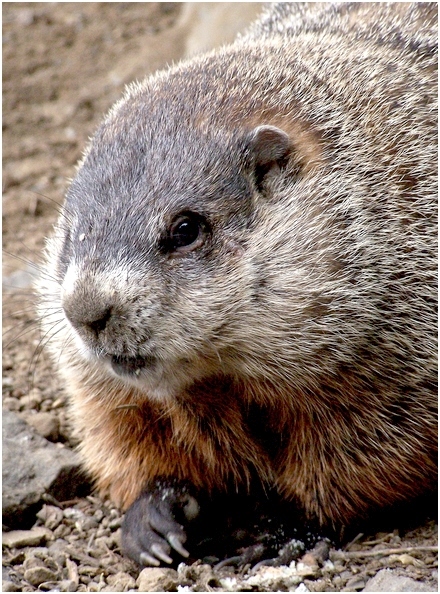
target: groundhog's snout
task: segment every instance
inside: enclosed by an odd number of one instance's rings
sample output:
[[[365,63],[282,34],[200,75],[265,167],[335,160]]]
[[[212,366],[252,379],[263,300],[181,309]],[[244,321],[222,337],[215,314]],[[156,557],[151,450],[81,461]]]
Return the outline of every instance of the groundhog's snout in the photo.
[[[115,287],[108,275],[98,274],[89,270],[90,265],[86,260],[82,265],[70,265],[64,277],[61,289],[61,303],[65,316],[72,326],[88,346],[93,348],[102,347],[104,342],[111,336],[115,336],[123,331],[124,322],[127,318],[127,312],[120,295],[120,290]]]
[[[155,357],[147,351],[151,335],[143,323],[142,329],[137,328],[130,314],[130,309],[121,302],[116,291],[107,291],[102,287],[97,287],[90,280],[86,283],[74,283],[74,286],[67,284],[62,297],[62,308],[67,319],[81,340],[87,352],[110,365],[113,371],[118,375],[139,375],[141,369],[155,367]],[[143,345],[143,352],[139,353],[140,345]]]
[[[93,292],[75,290],[63,295],[62,306],[66,317],[77,332],[87,340],[94,342],[99,339],[104,332],[111,330],[115,325],[118,315],[113,305],[108,300],[103,301]]]
[[[155,367],[155,358],[151,356],[130,355],[125,353],[126,346],[119,338],[125,333],[124,322],[126,317],[112,304],[87,301],[87,299],[79,300],[74,294],[63,300],[63,308],[67,319],[80,337],[87,348],[95,352],[100,359],[110,364],[113,371],[120,376],[138,376],[142,369]]]

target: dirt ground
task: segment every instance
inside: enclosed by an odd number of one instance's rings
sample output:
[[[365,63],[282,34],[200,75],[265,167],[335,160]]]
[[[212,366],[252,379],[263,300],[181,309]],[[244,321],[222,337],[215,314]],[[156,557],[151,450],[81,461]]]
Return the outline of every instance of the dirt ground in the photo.
[[[72,446],[70,431],[66,418],[64,393],[43,350],[45,338],[39,336],[31,287],[32,277],[37,274],[45,237],[49,234],[66,187],[85,144],[105,112],[121,94],[125,84],[180,58],[184,52],[185,31],[179,24],[182,3],[10,3],[3,3],[3,249],[4,276],[3,325],[3,383],[4,405],[27,419],[37,411],[51,411],[59,421],[59,440]],[[404,575],[433,584],[437,567],[435,555],[422,548],[437,544],[434,523],[428,522],[416,530],[403,534],[398,531],[361,539],[352,547],[352,551],[368,550],[378,544],[406,548],[400,556],[363,558],[341,561],[323,591],[341,591],[355,575],[369,577],[385,566],[394,567]],[[105,534],[111,562],[97,567],[95,574],[80,571],[77,591],[105,591],[109,586],[108,576],[121,572],[136,578],[138,570],[120,556],[117,539],[112,539],[111,527]],[[116,518],[112,527],[118,528],[118,512],[94,497],[74,504],[71,508],[86,516]],[[13,570],[24,591],[34,591],[38,588],[24,579],[23,556],[19,551],[9,551],[5,557],[7,566]],[[92,538],[83,532],[71,540],[72,558],[81,567],[84,543]],[[76,524],[67,518],[64,533],[75,536]],[[128,582],[124,588],[134,588],[134,582]],[[361,589],[362,579],[352,591]]]

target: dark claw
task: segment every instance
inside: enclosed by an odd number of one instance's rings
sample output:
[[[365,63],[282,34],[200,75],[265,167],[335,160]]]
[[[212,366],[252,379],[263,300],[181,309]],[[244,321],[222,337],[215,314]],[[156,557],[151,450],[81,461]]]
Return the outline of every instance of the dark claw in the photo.
[[[174,533],[169,533],[167,536],[167,540],[174,550],[184,557],[189,557],[189,552],[183,547],[178,535]]]
[[[278,567],[284,564],[282,562],[279,557],[276,558],[274,558],[264,559],[258,562],[257,564],[253,566],[251,570],[251,574],[253,574],[257,572],[261,567],[266,566]]]
[[[218,570],[228,566],[237,567],[239,567],[242,563],[243,559],[242,555],[240,555],[236,556],[230,557],[218,563],[214,566],[214,570]]]
[[[164,550],[160,544],[156,543],[154,543],[151,547],[151,551],[156,557],[158,559],[168,564],[171,564],[173,560],[172,559]]]
[[[258,544],[249,546],[242,550],[241,554],[239,555],[229,557],[220,562],[215,565],[215,569],[220,569],[224,567],[231,566],[238,568],[242,568],[249,564],[252,565],[256,562],[260,560],[262,555],[266,552],[266,547],[260,543]]]
[[[158,566],[160,565],[160,561],[152,556],[145,552],[141,552],[139,556],[139,560],[141,565],[150,566]]]

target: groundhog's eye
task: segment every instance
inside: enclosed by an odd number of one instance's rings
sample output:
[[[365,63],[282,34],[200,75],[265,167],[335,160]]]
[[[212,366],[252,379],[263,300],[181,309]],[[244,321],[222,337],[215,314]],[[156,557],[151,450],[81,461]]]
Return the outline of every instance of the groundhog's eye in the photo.
[[[207,234],[208,226],[205,218],[197,213],[190,212],[179,215],[172,224],[169,229],[166,245],[167,251],[171,253],[184,254],[194,250],[200,247],[204,244]]]

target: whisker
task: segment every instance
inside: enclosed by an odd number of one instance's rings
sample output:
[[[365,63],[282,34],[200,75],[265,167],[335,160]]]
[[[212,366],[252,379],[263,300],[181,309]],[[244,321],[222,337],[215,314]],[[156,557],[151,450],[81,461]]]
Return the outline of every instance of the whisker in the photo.
[[[57,335],[58,332],[62,330],[64,326],[61,326],[57,331],[50,334],[54,329],[54,328],[60,324],[66,324],[65,318],[64,317],[60,319],[53,322],[50,328],[40,337],[39,344],[37,348],[41,348],[41,349],[45,348],[48,343],[53,337]]]
[[[41,356],[46,350],[47,345],[58,333],[64,329],[65,325],[63,325],[57,330],[55,332],[53,331],[56,326],[66,321],[62,318],[61,320],[55,321],[52,326],[44,335],[39,337],[38,343],[35,348],[29,364],[29,372],[31,376],[32,380],[30,384],[31,386],[34,384],[34,380],[38,365]],[[61,348],[60,355],[61,355],[62,350]]]
[[[22,256],[8,252],[7,250],[3,250],[3,253],[11,257],[15,260],[19,261],[27,265],[28,268],[23,271],[27,273],[37,279],[41,278],[46,279],[61,284],[59,280],[56,277],[49,273],[43,263],[39,264]],[[4,264],[4,268],[8,268],[14,271],[14,272],[18,270],[11,265],[13,264]]]
[[[67,208],[64,201],[60,202],[48,196],[34,190],[30,190],[30,192],[48,202],[50,202],[56,212],[61,215],[65,216],[67,221],[71,224],[74,220],[74,213]],[[69,180],[66,179],[66,182],[69,183]]]

